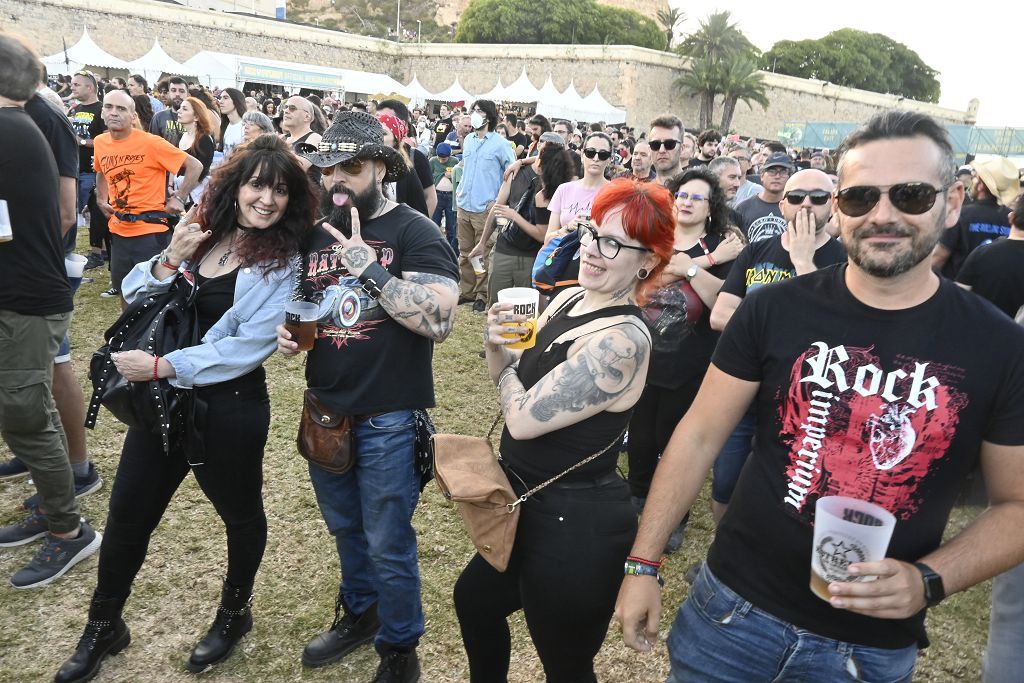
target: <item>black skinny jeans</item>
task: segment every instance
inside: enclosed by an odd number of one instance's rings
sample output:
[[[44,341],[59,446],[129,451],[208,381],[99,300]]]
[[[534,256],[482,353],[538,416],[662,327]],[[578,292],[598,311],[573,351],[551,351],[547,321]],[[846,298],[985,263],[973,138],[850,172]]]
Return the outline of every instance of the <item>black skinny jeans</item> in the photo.
[[[234,586],[251,587],[264,553],[267,539],[267,521],[262,500],[262,461],[269,428],[270,406],[262,368],[244,377],[196,390],[197,396],[207,402],[204,464],[191,468],[180,449],[164,456],[160,437],[131,428],[125,439],[110,499],[108,517],[101,547],[96,594],[103,597],[128,597],[133,582],[146,556],[151,535],[160,521],[173,495],[190,470],[226,525],[228,554],[227,580]],[[195,535],[204,534],[204,529],[195,528]]]
[[[675,428],[691,405],[702,381],[702,377],[695,381],[673,389],[647,385],[641,397],[636,404],[629,425],[627,449],[628,463],[628,479],[631,495],[646,500],[659,459]]]
[[[635,538],[637,522],[625,482],[607,486],[578,490],[546,489],[523,503],[513,552],[506,572],[500,574],[478,554],[470,561],[455,585],[454,598],[464,644],[469,658],[471,683],[499,683],[507,680],[511,647],[507,617],[521,608],[549,683],[597,683],[592,662],[604,641],[623,574],[623,564]]]

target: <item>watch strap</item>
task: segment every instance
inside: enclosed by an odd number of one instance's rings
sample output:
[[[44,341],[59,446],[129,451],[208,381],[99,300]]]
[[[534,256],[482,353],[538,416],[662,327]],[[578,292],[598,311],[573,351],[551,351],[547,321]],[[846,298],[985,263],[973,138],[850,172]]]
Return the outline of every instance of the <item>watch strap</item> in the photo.
[[[924,588],[924,594],[927,606],[932,607],[938,604],[946,597],[943,582],[941,576],[925,563],[921,562],[914,562],[913,565],[921,572]]]

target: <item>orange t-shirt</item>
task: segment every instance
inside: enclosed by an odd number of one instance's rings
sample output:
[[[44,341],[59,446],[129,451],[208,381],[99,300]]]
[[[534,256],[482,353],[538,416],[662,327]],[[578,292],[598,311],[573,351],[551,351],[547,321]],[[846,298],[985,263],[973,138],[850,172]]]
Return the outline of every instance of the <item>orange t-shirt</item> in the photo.
[[[128,137],[121,140],[114,140],[109,133],[104,133],[94,138],[94,169],[103,174],[108,188],[109,202],[116,212],[136,214],[152,211],[164,211],[166,204],[167,178],[165,173],[177,174],[188,154],[172,145],[162,138],[133,128]],[[167,231],[167,226],[159,223],[125,222],[113,215],[109,218],[108,225],[111,232],[123,237],[131,237]]]

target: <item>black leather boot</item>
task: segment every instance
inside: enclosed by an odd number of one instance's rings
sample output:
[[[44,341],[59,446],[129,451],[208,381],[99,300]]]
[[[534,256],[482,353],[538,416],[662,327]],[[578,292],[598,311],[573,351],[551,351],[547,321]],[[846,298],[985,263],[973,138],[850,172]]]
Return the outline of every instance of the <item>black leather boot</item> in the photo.
[[[316,636],[305,648],[302,654],[302,663],[309,667],[320,667],[336,662],[364,644],[371,642],[379,630],[380,625],[376,602],[360,615],[353,614],[344,603],[339,594],[336,604],[334,621],[327,631]]]
[[[398,648],[388,645],[384,645],[379,648],[379,653],[381,660],[372,683],[418,683],[420,676],[420,667],[415,648]]]
[[[130,632],[120,615],[127,598],[113,598],[94,595],[90,605],[88,621],[74,653],[61,667],[54,678],[54,683],[83,683],[92,679],[98,672],[105,657],[119,653],[130,643]]]
[[[221,600],[213,623],[204,638],[196,645],[186,666],[190,672],[198,673],[229,657],[237,642],[252,629],[253,621],[250,608],[252,595],[252,586],[237,587],[225,580],[223,586]]]

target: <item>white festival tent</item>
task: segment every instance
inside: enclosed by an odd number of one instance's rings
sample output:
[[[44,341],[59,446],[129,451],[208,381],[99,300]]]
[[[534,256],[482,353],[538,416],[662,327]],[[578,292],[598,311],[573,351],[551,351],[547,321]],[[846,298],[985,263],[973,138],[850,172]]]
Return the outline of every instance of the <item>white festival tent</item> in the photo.
[[[434,99],[435,96],[426,89],[418,80],[417,76],[414,74],[413,78],[405,87],[404,95],[410,98],[410,102],[413,107],[421,106],[429,99]]]
[[[434,101],[445,102],[447,103],[462,102],[468,105],[473,101],[474,97],[467,91],[463,88],[457,76],[451,86],[427,99]]]
[[[539,92],[538,101],[538,107],[540,103],[551,103],[556,104],[562,100],[563,96],[554,85],[550,73],[549,75]]]
[[[195,76],[195,72],[172,58],[165,52],[156,38],[151,49],[143,56],[129,63],[130,68],[133,73],[140,73],[149,83],[154,84],[165,73],[169,74]]]
[[[507,102],[526,103],[534,103],[538,102],[540,96],[540,92],[532,83],[529,79],[524,68],[519,78],[509,86],[504,89],[504,95],[503,100]]]
[[[584,101],[575,88],[574,84],[571,80],[565,91],[560,94],[555,98],[545,97],[538,102],[537,112],[549,118],[555,118],[582,121],[598,120],[590,118],[592,113],[588,111],[584,105]],[[556,90],[552,83],[549,89],[550,78],[541,91],[547,91]]]
[[[240,87],[247,82],[284,86],[292,89],[301,88],[366,95],[381,93],[406,96],[406,87],[386,74],[373,73],[237,55],[210,51],[201,51],[186,61],[184,65],[188,68],[205,84],[212,88]]]
[[[479,96],[480,99],[486,99],[498,102],[499,101],[505,101],[509,98],[506,97],[507,88],[503,84],[499,75],[495,85],[491,90]]]
[[[112,55],[98,46],[91,38],[86,27],[83,27],[83,33],[78,42],[65,50],[44,58],[43,63],[50,73],[70,74],[91,67],[101,67],[107,69],[120,69],[129,70],[129,63]]]
[[[587,110],[594,112],[596,116],[590,120],[597,120],[604,121],[608,123],[621,123],[626,121],[626,111],[613,106],[602,96],[596,84],[593,91],[587,96],[583,100],[584,105]]]

